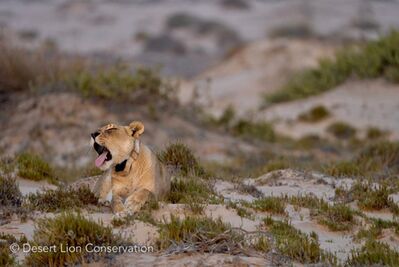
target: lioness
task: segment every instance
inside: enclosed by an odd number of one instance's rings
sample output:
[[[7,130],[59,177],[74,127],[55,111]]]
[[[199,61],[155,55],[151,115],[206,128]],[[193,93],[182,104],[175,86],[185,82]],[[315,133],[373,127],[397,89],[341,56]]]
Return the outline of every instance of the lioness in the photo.
[[[112,192],[112,199],[111,204],[113,212],[118,215],[132,214],[138,211],[152,195],[156,199],[162,198],[170,189],[170,177],[166,169],[158,160],[155,154],[146,146],[140,143],[139,137],[144,131],[144,126],[142,122],[134,121],[127,126],[121,126],[113,124],[109,124],[101,128],[97,131],[91,134],[94,149],[99,154],[94,164],[106,173],[98,180],[94,188],[94,192],[99,198],[99,202],[106,202],[108,194]]]

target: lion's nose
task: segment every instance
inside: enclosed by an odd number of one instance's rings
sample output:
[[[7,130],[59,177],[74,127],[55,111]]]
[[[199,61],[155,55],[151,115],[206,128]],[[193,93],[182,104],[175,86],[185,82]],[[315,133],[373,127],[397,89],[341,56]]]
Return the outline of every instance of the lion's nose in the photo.
[[[91,137],[94,139],[100,134],[97,130],[96,132],[91,133]]]

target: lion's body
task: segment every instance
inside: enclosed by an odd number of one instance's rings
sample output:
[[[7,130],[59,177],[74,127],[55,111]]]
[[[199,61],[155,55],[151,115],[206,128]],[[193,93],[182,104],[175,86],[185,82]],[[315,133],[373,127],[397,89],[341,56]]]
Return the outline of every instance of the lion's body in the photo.
[[[94,190],[100,201],[105,201],[110,192],[112,192],[112,208],[115,213],[125,212],[129,212],[133,213],[139,210],[151,196],[158,200],[163,198],[170,191],[170,176],[163,165],[159,161],[156,155],[144,144],[140,144],[137,138],[130,140],[135,144],[132,149],[127,149],[118,142],[120,138],[125,138],[124,134],[114,134],[112,138],[107,139],[107,135],[103,136],[104,141],[99,138],[101,145],[106,146],[114,156],[124,160],[112,165],[97,182]],[[132,150],[126,155],[120,155],[129,150]],[[117,135],[117,140],[114,139]]]

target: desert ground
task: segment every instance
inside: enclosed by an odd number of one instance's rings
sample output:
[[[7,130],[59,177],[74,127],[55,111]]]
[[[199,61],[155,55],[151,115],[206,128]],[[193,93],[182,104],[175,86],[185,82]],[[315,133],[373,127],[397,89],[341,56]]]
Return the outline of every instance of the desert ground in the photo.
[[[139,1],[19,0],[0,2],[0,209],[0,266],[359,266],[399,266],[399,32],[399,2],[394,0],[252,1],[233,0],[209,1],[169,0]],[[162,201],[150,201],[136,214],[124,217],[115,216],[108,203],[99,203],[92,189],[102,173],[93,165],[97,155],[90,142],[90,133],[108,123],[126,124],[139,119],[146,127],[141,139],[173,174],[171,192]],[[70,245],[83,246],[87,244],[126,247],[135,245],[152,247],[152,252],[23,252],[22,246]],[[9,250],[16,243],[19,250]]]

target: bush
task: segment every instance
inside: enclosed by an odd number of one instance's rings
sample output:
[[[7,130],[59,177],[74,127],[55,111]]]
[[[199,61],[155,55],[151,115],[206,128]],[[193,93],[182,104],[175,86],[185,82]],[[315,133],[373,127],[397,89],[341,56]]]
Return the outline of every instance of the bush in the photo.
[[[285,214],[285,203],[280,199],[282,198],[272,197],[266,197],[258,199],[257,199],[252,202],[249,206],[254,209],[259,211],[266,212],[270,212],[274,214],[278,214],[283,215]]]
[[[180,170],[183,175],[188,175],[207,176],[206,172],[197,159],[191,150],[183,143],[177,142],[168,146],[165,150],[158,154],[159,160],[165,164],[165,165],[169,165],[174,167]]]
[[[122,245],[123,240],[118,236],[114,235],[111,227],[105,227],[101,224],[84,218],[81,214],[71,213],[63,213],[55,218],[47,219],[40,219],[37,223],[33,237],[32,245],[43,246],[51,245],[56,247],[57,251],[44,252],[38,253],[31,253],[26,257],[25,262],[28,266],[60,266],[80,264],[86,262],[95,261],[102,257],[106,256],[106,252],[94,253],[90,253],[85,250],[85,246],[90,243],[94,246],[113,246]],[[82,247],[82,251],[70,252],[64,252],[60,251],[61,245],[64,249],[68,246]]]
[[[389,195],[395,192],[394,188],[389,188],[385,185],[381,185],[377,188],[371,183],[357,182],[348,190],[340,189],[340,197],[346,197],[348,202],[349,201],[357,200],[357,203],[360,208],[366,210],[380,210],[385,208],[389,208],[394,214],[398,214],[398,206],[389,199]]]
[[[336,55],[335,60],[321,60],[317,68],[306,70],[296,75],[277,91],[265,97],[266,104],[275,103],[295,100],[322,93],[335,87],[346,81],[349,77],[354,76],[363,79],[380,77],[384,77],[392,81],[397,81],[399,65],[398,63],[399,47],[399,32],[393,31],[388,35],[376,41],[369,42],[359,49],[353,49],[340,51]]]
[[[323,106],[315,106],[317,107],[313,107],[312,109],[305,113],[300,114],[299,116],[299,120],[306,122],[317,122],[321,121],[330,116],[330,114],[328,110]]]
[[[0,176],[0,205],[3,206],[13,206],[17,207],[21,206],[22,200],[22,195],[17,184],[15,179],[10,177],[6,177]]]
[[[356,134],[356,129],[347,124],[343,122],[336,122],[332,124],[327,128],[327,131],[337,138],[342,139],[348,139],[352,137]]]
[[[322,211],[321,217],[319,220],[319,222],[327,226],[330,230],[335,231],[343,231],[351,229],[353,225],[355,222],[353,214],[354,214],[353,210],[346,206],[342,204],[337,204],[332,206],[328,206],[327,210]]]
[[[49,58],[45,58],[44,53],[30,53],[22,49],[8,43],[0,42],[0,50],[2,51],[0,54],[0,90],[18,91],[29,90],[31,86],[42,82],[51,82],[55,77],[59,75],[60,67],[55,61]]]
[[[243,0],[222,0],[221,3],[222,6],[226,8],[235,9],[240,9],[238,10],[245,9],[249,9],[250,7],[249,3],[247,1]]]
[[[220,218],[215,220],[210,218],[192,217],[189,216],[182,220],[181,220],[174,216],[171,216],[170,222],[160,226],[159,238],[157,241],[157,245],[159,249],[167,249],[172,252],[177,246],[177,251],[184,251],[183,247],[189,246],[191,251],[198,251],[202,253],[210,252],[211,253],[226,253],[236,255],[252,249],[265,252],[269,250],[269,244],[267,239],[262,235],[253,236],[257,242],[246,242],[243,234],[239,230],[235,231],[229,225],[224,223]]]
[[[308,38],[314,36],[315,34],[310,26],[306,23],[296,23],[298,24],[288,25],[284,25],[271,30],[270,37],[275,38],[283,37],[284,38]]]
[[[17,157],[18,171],[19,176],[24,178],[36,181],[42,180],[46,180],[54,182],[56,179],[54,175],[54,172],[52,168],[49,164],[36,154],[28,153],[22,153]]]
[[[80,93],[87,97],[91,96],[95,96],[103,98],[118,99],[128,100],[136,102],[142,102],[143,100],[152,101],[158,101],[171,98],[174,93],[174,91],[172,87],[163,83],[159,75],[155,72],[149,69],[138,69],[133,75],[127,66],[122,65],[118,65],[113,67],[99,69],[95,71],[82,71],[69,76],[67,79],[67,83],[72,90],[76,90]]]
[[[380,141],[380,142],[370,144],[363,149],[354,159],[347,161],[342,161],[331,164],[323,170],[328,174],[334,176],[364,176],[369,175],[378,176],[385,176],[399,173],[399,142]]]
[[[395,173],[399,171],[399,142],[380,141],[380,142],[368,145],[365,149],[363,149],[356,159],[356,163],[362,165],[369,171],[384,171],[390,173]]]
[[[185,178],[177,178],[172,181],[171,185],[171,189],[167,197],[167,200],[172,203],[183,203],[187,204],[192,202],[201,203],[207,202],[214,193],[209,185],[197,178],[191,177]]]
[[[371,139],[373,140],[381,138],[387,135],[387,132],[381,130],[375,127],[371,127],[367,129],[367,131],[366,135],[367,139]]]
[[[399,253],[396,251],[391,249],[387,244],[381,243],[377,241],[372,240],[368,240],[364,246],[360,249],[352,251],[350,258],[346,263],[346,266],[369,266],[373,265],[384,266],[399,266]]]
[[[33,193],[29,194],[27,198],[32,209],[37,209],[46,212],[52,212],[56,211],[69,209],[80,208],[84,207],[88,205],[97,205],[98,199],[91,190],[87,187],[82,187],[77,189],[67,188],[61,187],[55,190],[49,189],[42,192]]]
[[[340,161],[335,163],[329,164],[325,169],[324,167],[324,172],[329,175],[336,177],[354,177],[359,176],[364,174],[364,172],[358,164],[352,161]]]
[[[241,119],[232,127],[232,133],[238,136],[241,136],[245,138],[252,139],[252,138],[257,139],[264,141],[274,142],[276,140],[276,136],[273,128],[269,123],[263,122],[254,122]]]
[[[336,260],[335,257],[326,253],[320,249],[317,234],[313,232],[308,236],[302,233],[287,223],[283,222],[275,221],[269,217],[264,220],[266,226],[271,232],[275,238],[277,247],[283,255],[287,256],[294,260],[298,261],[305,264],[316,263],[327,261],[333,264]]]
[[[6,234],[1,233],[0,236],[0,241],[1,239],[0,246],[0,266],[10,267],[15,266],[16,266],[15,258],[10,252],[10,248],[8,247],[12,244],[17,242],[17,240],[14,236]]]

